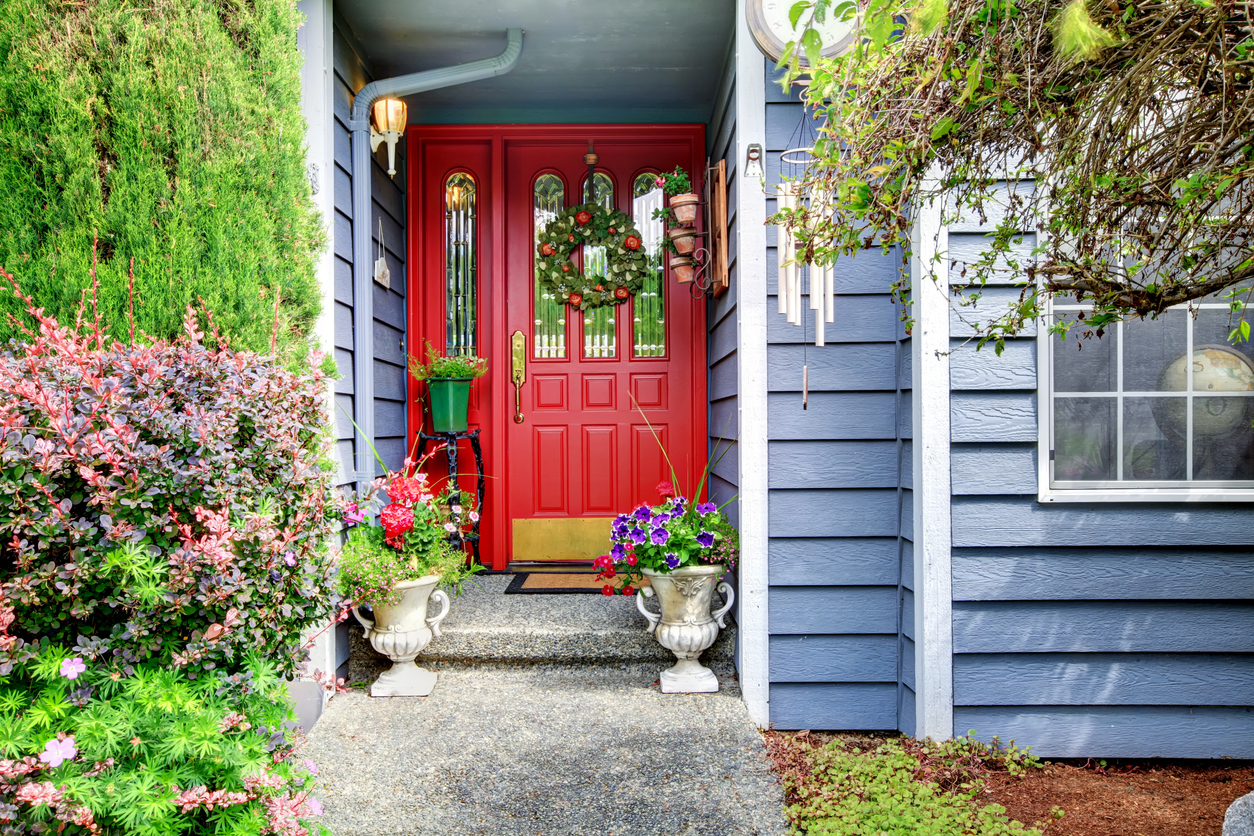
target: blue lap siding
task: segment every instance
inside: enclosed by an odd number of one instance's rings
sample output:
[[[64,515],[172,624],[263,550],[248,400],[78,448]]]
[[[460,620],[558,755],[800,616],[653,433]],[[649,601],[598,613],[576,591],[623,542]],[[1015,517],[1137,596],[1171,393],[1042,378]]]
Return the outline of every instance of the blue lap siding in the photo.
[[[894,729],[913,724],[913,693],[903,679],[904,665],[913,666],[913,646],[900,612],[910,593],[901,565],[912,560],[907,530],[902,529],[903,512],[909,517],[910,424],[908,343],[900,329],[898,311],[887,290],[899,276],[900,254],[869,250],[837,262],[835,322],[826,326],[826,346],[814,347],[813,313],[803,310],[804,327],[790,325],[778,311],[776,234],[767,232],[768,338],[770,718],[777,729]],[[768,191],[780,183],[780,154],[813,129],[803,125],[804,112],[794,96],[784,96],[768,65],[765,154]],[[809,368],[809,408],[803,408],[802,366]],[[775,201],[768,198],[767,213],[774,211]]]
[[[951,372],[954,733],[1016,740],[1044,757],[1254,757],[1254,538],[1254,509],[1247,504],[1123,503],[1050,504],[1037,501],[1038,414],[1049,402],[1037,389],[1037,341],[1032,335],[1009,341],[1002,356],[961,343],[967,329],[955,326]],[[974,224],[950,229],[951,278],[957,282],[962,262],[979,254],[986,229]],[[1019,296],[1017,287],[994,287],[995,301]]]

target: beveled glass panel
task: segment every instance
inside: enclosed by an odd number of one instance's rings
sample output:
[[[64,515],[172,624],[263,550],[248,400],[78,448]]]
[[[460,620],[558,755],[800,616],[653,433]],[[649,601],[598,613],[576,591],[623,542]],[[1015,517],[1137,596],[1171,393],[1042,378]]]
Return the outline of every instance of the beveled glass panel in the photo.
[[[1103,337],[1080,340],[1073,336],[1065,340],[1057,335],[1052,336],[1054,388],[1055,392],[1114,392],[1117,387],[1117,371],[1115,348],[1118,337],[1115,328],[1111,328]]]
[[[1254,480],[1254,432],[1251,428],[1251,416],[1254,412],[1254,400],[1251,396],[1213,397],[1196,396],[1193,400],[1193,468],[1195,480]]]
[[[534,320],[533,357],[541,359],[566,357],[566,323],[565,314],[567,307],[564,301],[558,300],[550,290],[542,289],[537,276],[534,285]],[[544,174],[536,179],[533,191],[534,220],[532,253],[534,259],[540,231],[565,208],[564,185],[560,177],[553,174]]]
[[[642,245],[647,255],[648,276],[633,302],[633,357],[660,357],[666,355],[665,304],[665,291],[663,261],[664,222],[660,219],[653,219],[654,210],[663,208],[665,199],[662,189],[656,186],[654,173],[642,173],[634,180],[632,216],[637,230],[641,233]]]
[[[1062,482],[1083,481],[1109,481],[1117,478],[1116,443],[1116,418],[1117,402],[1115,398],[1071,398],[1061,397],[1054,400],[1054,479]]]
[[[1157,319],[1131,319],[1123,323],[1123,359],[1124,391],[1130,393],[1138,392],[1183,391],[1185,387],[1183,359],[1187,348],[1188,313],[1182,310],[1173,310],[1162,313]]]
[[[445,191],[446,329],[445,354],[450,355],[476,355],[477,220],[476,207],[476,185],[474,179],[467,173],[454,173],[446,180]]]
[[[1186,446],[1183,440],[1183,426],[1180,432],[1174,432],[1177,422],[1184,417],[1186,399],[1182,397],[1152,398],[1129,397],[1123,400],[1123,479],[1136,481],[1147,480],[1182,480],[1186,478]]]
[[[587,358],[611,358],[616,356],[616,315],[620,305],[611,305],[584,311],[584,343],[583,356]],[[593,192],[590,196],[588,180],[584,182],[584,203],[597,203],[605,209],[614,209],[614,191],[612,179],[602,172],[596,172],[593,181]],[[599,277],[604,277],[607,271],[607,260],[605,247],[584,245],[583,250],[583,275],[590,280]]]

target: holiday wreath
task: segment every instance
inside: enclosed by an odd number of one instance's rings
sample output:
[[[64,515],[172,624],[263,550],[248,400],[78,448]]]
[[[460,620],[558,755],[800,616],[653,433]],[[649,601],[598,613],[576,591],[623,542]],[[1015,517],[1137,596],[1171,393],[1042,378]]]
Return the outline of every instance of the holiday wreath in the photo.
[[[644,281],[651,272],[642,237],[627,215],[617,210],[608,210],[598,204],[583,204],[564,210],[539,232],[536,275],[541,289],[552,292],[555,297],[583,310],[621,303],[642,289]],[[606,267],[604,276],[582,274],[570,260],[573,250],[584,245],[605,247]]]

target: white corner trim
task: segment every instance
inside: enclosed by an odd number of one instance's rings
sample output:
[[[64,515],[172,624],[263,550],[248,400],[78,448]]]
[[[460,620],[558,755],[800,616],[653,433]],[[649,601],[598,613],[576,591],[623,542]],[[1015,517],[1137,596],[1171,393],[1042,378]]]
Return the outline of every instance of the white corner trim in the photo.
[[[759,183],[745,181],[744,174],[748,146],[755,143],[765,148],[765,61],[749,34],[744,0],[737,0],[737,27],[735,37],[735,101],[737,196],[737,264],[738,446],[739,502],[741,547],[739,623],[740,656],[739,673],[743,697],[752,721],[760,728],[769,727],[769,633],[767,363],[766,197]]]
[[[912,339],[914,602],[916,707],[916,736],[947,739],[953,736],[953,665],[951,546],[950,393],[950,298],[948,272],[948,232],[942,221],[942,204],[941,199],[920,208],[914,231],[911,277],[914,306],[914,323]]]
[[[326,242],[316,263],[315,271],[322,302],[315,333],[318,349],[334,357],[334,321],[335,313],[333,236],[334,198],[333,116],[333,23],[332,0],[300,0],[298,7],[305,19],[298,31],[298,46],[304,58],[301,73],[301,108],[306,123],[307,170],[317,189],[312,200],[320,215]],[[330,624],[326,630],[310,629],[305,638],[317,636],[310,650],[310,672],[318,670],[333,674],[336,669],[337,650],[335,624]],[[326,383],[327,422],[333,427],[336,423],[335,380],[328,379]],[[352,473],[352,463],[339,461],[340,473]],[[338,462],[338,451],[333,447],[331,454]]]

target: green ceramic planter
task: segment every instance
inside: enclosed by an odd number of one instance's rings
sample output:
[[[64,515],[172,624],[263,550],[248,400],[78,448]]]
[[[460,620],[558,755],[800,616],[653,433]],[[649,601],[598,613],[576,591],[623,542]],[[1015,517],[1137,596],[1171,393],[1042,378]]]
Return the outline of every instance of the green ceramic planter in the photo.
[[[470,377],[459,379],[428,379],[428,383],[430,407],[433,431],[438,432],[461,432],[468,429],[468,405],[471,381]]]

